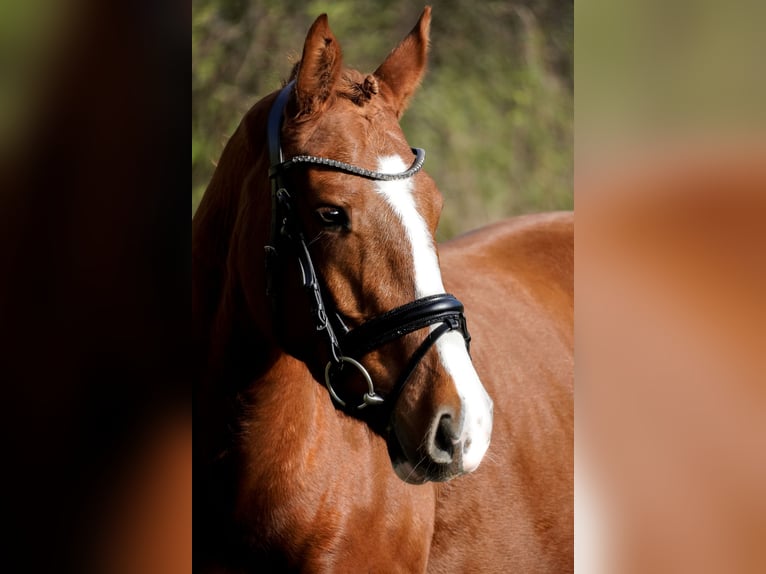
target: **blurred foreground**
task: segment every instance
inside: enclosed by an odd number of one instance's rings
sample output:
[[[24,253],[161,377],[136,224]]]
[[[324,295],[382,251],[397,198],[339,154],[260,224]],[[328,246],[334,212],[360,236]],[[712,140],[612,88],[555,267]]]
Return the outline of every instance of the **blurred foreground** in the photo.
[[[579,492],[587,496],[577,508],[579,565],[596,555],[607,564],[600,572],[763,572],[766,565],[766,329],[766,264],[763,256],[766,245],[766,147],[741,144],[701,148],[687,142],[684,147],[650,152],[601,177],[578,178],[578,225],[576,245],[577,444]],[[598,571],[584,566],[582,572]]]
[[[4,571],[73,573],[132,572],[167,574],[191,570],[191,394],[185,359],[189,301],[188,193],[186,156],[188,84],[186,80],[188,22],[177,5],[79,0],[0,2],[0,377],[2,414]]]
[[[576,571],[584,573],[754,573],[766,571],[766,262],[766,81],[762,69],[764,4],[738,0],[725,6],[710,2],[580,3],[577,8],[576,113],[576,364]]]

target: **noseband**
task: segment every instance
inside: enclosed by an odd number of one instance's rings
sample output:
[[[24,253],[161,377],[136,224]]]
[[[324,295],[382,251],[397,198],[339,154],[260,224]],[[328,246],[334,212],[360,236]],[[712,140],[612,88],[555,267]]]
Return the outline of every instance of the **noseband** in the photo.
[[[265,246],[266,260],[267,293],[273,303],[276,296],[273,285],[273,277],[282,246],[291,245],[290,251],[296,255],[301,273],[301,281],[310,298],[313,320],[317,331],[323,332],[330,351],[330,358],[324,370],[325,383],[332,398],[339,406],[349,411],[357,411],[371,405],[387,405],[392,409],[420,361],[441,336],[450,331],[462,332],[467,349],[470,344],[470,336],[467,329],[463,304],[452,295],[444,293],[424,297],[388,311],[351,330],[347,328],[338,314],[331,320],[308,247],[283,176],[288,169],[306,165],[315,165],[378,181],[388,181],[409,178],[421,169],[426,155],[422,149],[414,148],[415,160],[409,169],[394,175],[373,171],[335,160],[302,154],[284,161],[280,140],[283,113],[294,84],[290,82],[278,95],[269,113],[267,132],[270,158],[271,204],[271,230],[269,244]],[[359,361],[364,355],[385,344],[412,332],[437,324],[429,333],[414,353],[390,393],[384,397],[376,393],[370,373]],[[350,365],[360,372],[368,387],[362,398],[362,402],[356,406],[348,405],[334,390],[333,381],[346,365]]]

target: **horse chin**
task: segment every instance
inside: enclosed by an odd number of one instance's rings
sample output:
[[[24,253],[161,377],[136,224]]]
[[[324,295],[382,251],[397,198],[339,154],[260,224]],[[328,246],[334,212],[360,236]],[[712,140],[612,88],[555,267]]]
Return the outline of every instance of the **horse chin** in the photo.
[[[417,461],[413,462],[411,458],[406,455],[403,447],[396,434],[395,430],[391,429],[388,433],[387,443],[389,455],[392,463],[393,469],[397,476],[406,483],[418,485],[428,482],[444,482],[452,479],[461,474],[450,471],[446,466],[433,463],[423,456]]]
[[[387,441],[388,451],[394,471],[399,478],[405,482],[411,484],[423,484],[429,480],[423,469],[411,463],[406,456],[399,440],[393,428],[388,434]]]
[[[400,479],[409,484],[414,484],[418,485],[423,484],[429,481],[429,479],[421,469],[415,467],[407,461],[402,462],[393,462],[393,468],[396,474]]]

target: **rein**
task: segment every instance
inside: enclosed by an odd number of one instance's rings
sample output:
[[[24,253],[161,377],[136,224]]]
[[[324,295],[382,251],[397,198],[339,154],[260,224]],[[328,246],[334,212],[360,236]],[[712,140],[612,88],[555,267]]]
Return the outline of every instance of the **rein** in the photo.
[[[471,341],[465,319],[463,304],[452,295],[444,293],[420,298],[375,317],[349,331],[336,312],[340,337],[336,334],[322,293],[322,289],[306,241],[283,178],[285,171],[299,167],[315,165],[374,180],[389,181],[410,178],[422,168],[425,158],[424,149],[412,148],[415,159],[408,170],[394,174],[373,171],[335,160],[311,155],[300,155],[284,160],[280,139],[283,114],[295,81],[286,85],[278,95],[269,113],[267,131],[270,162],[269,176],[271,183],[271,220],[269,244],[265,246],[266,262],[267,294],[276,310],[273,274],[280,255],[280,247],[287,242],[298,259],[302,284],[310,299],[313,319],[316,330],[323,333],[330,351],[330,358],[324,370],[326,386],[333,400],[341,407],[349,411],[358,411],[367,407],[386,404],[392,409],[420,361],[441,336],[450,331],[461,331],[468,349]],[[389,342],[415,331],[437,324],[428,334],[414,353],[390,393],[384,397],[377,393],[369,372],[359,361],[364,355]],[[354,406],[341,399],[334,389],[333,380],[346,365],[350,365],[360,372],[368,387],[360,404]]]

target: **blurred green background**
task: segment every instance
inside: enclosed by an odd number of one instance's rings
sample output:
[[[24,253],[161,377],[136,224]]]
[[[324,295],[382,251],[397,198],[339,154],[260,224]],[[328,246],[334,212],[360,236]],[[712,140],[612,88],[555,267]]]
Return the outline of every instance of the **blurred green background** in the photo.
[[[512,214],[573,208],[573,2],[546,0],[472,2],[467,0],[433,1],[429,71],[401,123],[410,144],[427,149],[426,168],[446,198],[438,238],[443,239]],[[250,106],[278,87],[300,56],[305,35],[316,16],[325,11],[344,52],[345,65],[371,73],[413,26],[423,8],[422,2],[365,0],[306,1],[284,0],[194,0],[192,19],[192,213],[196,209],[226,141]]]
[[[27,142],[27,136],[32,130],[40,107],[50,95],[50,85],[52,73],[61,62],[61,54],[66,52],[67,42],[71,37],[72,22],[79,14],[72,0],[59,0],[52,2],[45,0],[0,0],[0,168],[4,162],[14,163],[20,150]]]

